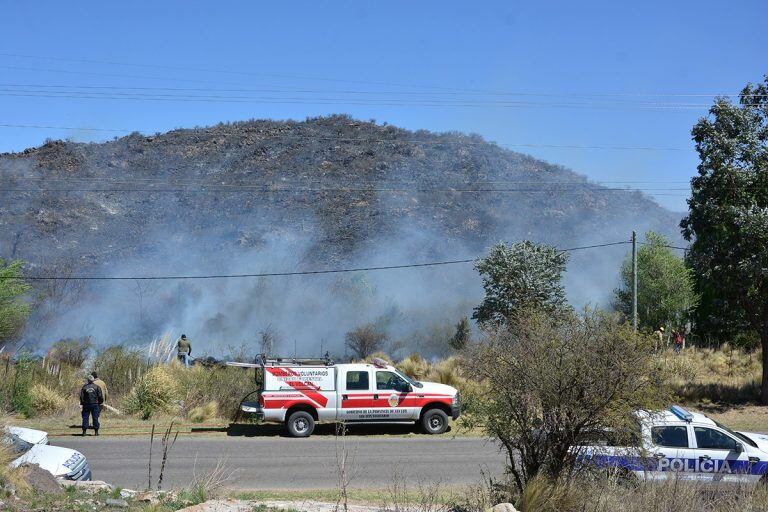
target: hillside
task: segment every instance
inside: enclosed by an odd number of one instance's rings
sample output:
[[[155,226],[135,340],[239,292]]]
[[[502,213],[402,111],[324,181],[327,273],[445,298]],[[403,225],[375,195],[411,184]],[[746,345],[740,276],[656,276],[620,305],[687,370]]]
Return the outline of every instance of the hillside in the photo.
[[[22,258],[30,263],[29,273],[136,275],[329,268],[358,263],[394,264],[475,256],[497,240],[533,239],[562,247],[626,239],[630,230],[656,229],[676,238],[678,217],[639,193],[607,191],[567,169],[486,143],[479,136],[406,130],[336,115],[299,122],[253,121],[174,131],[150,136],[135,134],[98,144],[51,141],[38,148],[0,156],[0,258]],[[139,324],[116,331],[103,331],[93,310],[84,311],[85,320],[74,313],[90,303],[106,308],[118,293],[112,285],[101,283],[85,286],[68,283],[78,294],[66,309],[49,310],[39,323],[59,335],[90,334],[130,338],[179,324],[180,315],[190,321],[188,308],[182,316],[166,299],[162,307],[141,305],[146,299],[141,283],[119,285],[138,305]],[[188,306],[194,284],[158,285],[152,296],[177,294],[174,304]],[[615,280],[615,268],[585,269],[579,279],[604,284]],[[49,295],[76,296],[50,283],[41,285]],[[617,265],[625,249],[610,253],[609,263]],[[454,301],[464,310],[474,297]],[[65,329],[60,322],[69,315]]]

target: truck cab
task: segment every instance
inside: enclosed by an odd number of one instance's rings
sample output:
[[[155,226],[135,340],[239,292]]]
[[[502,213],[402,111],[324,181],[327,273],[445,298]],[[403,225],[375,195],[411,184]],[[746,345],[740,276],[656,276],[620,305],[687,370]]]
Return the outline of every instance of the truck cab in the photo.
[[[459,393],[455,388],[443,384],[415,381],[381,359],[376,359],[371,363],[336,364],[328,358],[319,360],[297,359],[272,359],[260,358],[255,364],[227,363],[236,366],[256,367],[256,378],[260,385],[257,402],[242,402],[241,411],[266,422],[285,424],[290,434],[295,437],[309,437],[317,422],[339,422],[349,424],[397,424],[408,423],[419,424],[426,434],[442,434],[448,429],[449,418],[457,419],[460,413]]]

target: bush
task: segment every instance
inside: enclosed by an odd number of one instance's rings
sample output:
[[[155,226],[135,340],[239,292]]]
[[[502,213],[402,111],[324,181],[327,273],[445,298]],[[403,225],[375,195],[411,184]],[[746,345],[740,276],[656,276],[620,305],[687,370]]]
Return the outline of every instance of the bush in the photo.
[[[527,483],[539,474],[555,480],[572,476],[575,469],[571,448],[583,443],[588,432],[610,429],[625,440],[636,434],[637,424],[633,413],[639,409],[657,409],[668,403],[665,373],[656,360],[650,338],[633,332],[630,326],[619,323],[615,316],[599,312],[587,312],[582,315],[566,314],[556,317],[537,311],[529,311],[508,319],[508,324],[491,331],[483,342],[473,347],[465,362],[468,372],[487,383],[487,392],[478,405],[478,413],[486,431],[500,442],[509,453],[508,468],[520,493]]]
[[[194,423],[203,423],[204,421],[216,418],[218,411],[218,402],[212,401],[204,405],[193,408],[187,415],[188,419]]]
[[[150,419],[154,413],[168,413],[174,409],[174,402],[181,397],[181,387],[169,368],[165,366],[156,366],[147,372],[126,398],[124,405],[127,412],[134,414],[140,414],[143,420]]]
[[[111,395],[116,397],[127,394],[140,378],[142,374],[146,374],[149,368],[146,354],[139,350],[121,345],[117,345],[100,350],[97,354],[93,366],[100,378],[104,380]]]
[[[93,345],[89,337],[82,338],[62,339],[54,343],[49,353],[51,358],[63,364],[76,368],[81,368],[84,362],[87,358],[89,352]]]
[[[56,413],[63,409],[66,404],[66,400],[55,391],[41,384],[35,384],[30,390],[30,395],[31,407],[36,415],[44,415]]]

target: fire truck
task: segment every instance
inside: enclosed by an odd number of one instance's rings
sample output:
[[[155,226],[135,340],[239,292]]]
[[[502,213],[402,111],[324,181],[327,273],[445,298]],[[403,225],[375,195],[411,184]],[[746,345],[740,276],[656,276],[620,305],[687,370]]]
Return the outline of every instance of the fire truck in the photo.
[[[229,362],[230,366],[255,368],[258,388],[241,402],[239,410],[264,422],[285,424],[289,434],[294,437],[309,437],[318,422],[338,422],[346,424],[418,424],[426,434],[443,434],[448,428],[449,418],[458,419],[460,412],[459,392],[454,388],[444,384],[416,381],[381,359],[375,358],[372,363],[337,364],[327,356],[321,359],[276,358],[257,357],[254,363]],[[254,395],[257,401],[247,400]]]

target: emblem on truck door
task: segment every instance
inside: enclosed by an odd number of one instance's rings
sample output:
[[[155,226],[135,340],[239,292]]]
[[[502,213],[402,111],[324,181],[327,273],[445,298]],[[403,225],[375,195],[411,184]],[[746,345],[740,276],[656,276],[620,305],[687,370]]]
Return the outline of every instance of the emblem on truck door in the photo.
[[[397,407],[399,403],[400,399],[400,397],[396,394],[394,393],[389,396],[388,400],[388,404],[392,407]]]

